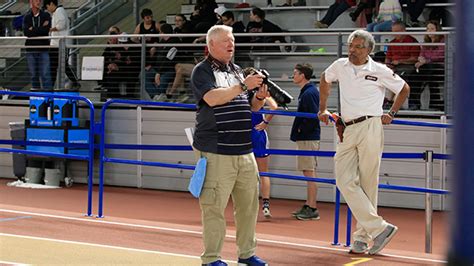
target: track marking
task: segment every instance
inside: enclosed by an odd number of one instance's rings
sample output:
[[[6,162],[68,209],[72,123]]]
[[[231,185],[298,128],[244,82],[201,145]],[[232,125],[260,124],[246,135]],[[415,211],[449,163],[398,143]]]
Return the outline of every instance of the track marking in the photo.
[[[24,264],[15,262],[3,261],[0,260],[0,264],[5,264],[9,265],[22,266],[31,265],[29,264]]]
[[[12,221],[22,219],[32,218],[32,216],[17,216],[19,217],[7,218],[0,219],[0,222]]]
[[[354,261],[346,264],[343,265],[346,266],[351,266],[359,264],[373,260],[372,258],[352,258],[350,259]]]
[[[169,228],[165,227],[153,226],[134,224],[107,221],[101,220],[94,220],[83,218],[79,218],[63,216],[20,211],[4,209],[0,209],[0,212],[14,213],[19,214],[24,214],[36,216],[53,218],[86,222],[107,224],[123,226],[127,227],[144,228],[156,230],[185,233],[202,235],[202,232],[189,230]],[[311,248],[315,249],[328,250],[347,253],[347,250],[338,248],[334,248],[307,244],[303,244],[283,241],[279,241],[259,238],[258,241],[260,242],[299,247]],[[388,257],[420,261],[424,261],[436,263],[447,263],[447,261],[435,259],[424,258],[407,256],[397,255],[382,253],[377,254],[382,255]],[[234,235],[226,235],[227,238],[235,239],[237,237]]]
[[[131,248],[116,246],[99,244],[76,241],[62,240],[61,240],[49,238],[37,237],[22,235],[8,234],[4,233],[0,233],[0,236],[3,236],[19,238],[36,240],[56,242],[57,243],[65,243],[70,244],[90,246],[95,247],[108,248],[122,250],[130,251],[147,253],[154,254],[165,255],[178,256],[187,258],[200,259],[200,257],[198,256],[187,255],[174,253],[163,252],[151,250],[139,249]]]

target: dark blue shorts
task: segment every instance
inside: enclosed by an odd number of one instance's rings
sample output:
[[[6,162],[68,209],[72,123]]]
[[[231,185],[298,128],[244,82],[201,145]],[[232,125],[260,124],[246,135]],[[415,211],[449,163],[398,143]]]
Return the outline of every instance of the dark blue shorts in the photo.
[[[270,155],[266,153],[262,150],[268,149],[269,145],[268,144],[268,138],[267,134],[265,130],[259,131],[253,129],[252,132],[252,142],[253,150],[255,157],[260,158],[268,157]]]

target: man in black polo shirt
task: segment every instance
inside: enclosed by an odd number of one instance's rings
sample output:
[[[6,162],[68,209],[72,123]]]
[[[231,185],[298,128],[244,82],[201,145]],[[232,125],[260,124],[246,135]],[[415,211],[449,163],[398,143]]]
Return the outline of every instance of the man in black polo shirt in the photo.
[[[212,26],[207,33],[207,44],[209,52],[209,56],[195,67],[191,76],[191,87],[195,96],[197,104],[196,128],[194,138],[193,146],[198,156],[207,158],[206,178],[199,200],[202,213],[204,251],[201,257],[203,265],[228,265],[221,260],[220,253],[224,242],[226,222],[224,214],[230,195],[232,195],[236,228],[236,239],[239,257],[239,263],[250,265],[268,265],[255,255],[256,244],[255,229],[258,212],[258,173],[256,161],[252,152],[251,131],[251,111],[257,111],[263,106],[264,100],[268,95],[267,87],[262,84],[263,80],[261,75],[249,75],[244,80],[241,68],[231,62],[234,54],[234,37],[232,33],[232,28],[224,25]]]

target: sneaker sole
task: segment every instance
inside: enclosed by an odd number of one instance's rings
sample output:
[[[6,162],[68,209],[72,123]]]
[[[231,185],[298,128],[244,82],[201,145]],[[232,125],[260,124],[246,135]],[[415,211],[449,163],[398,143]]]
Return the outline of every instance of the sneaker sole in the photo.
[[[251,264],[243,263],[239,263],[236,265],[241,266],[247,266]],[[268,264],[266,264],[263,266],[268,266]]]
[[[390,241],[396,233],[398,231],[398,227],[396,226],[395,225],[392,231],[386,238],[380,246],[379,248],[375,249],[370,249],[369,251],[369,255],[374,255],[381,251]]]
[[[301,217],[297,216],[296,217],[295,215],[296,219],[304,221],[316,220],[320,220],[320,217],[308,218]]]
[[[357,255],[363,254],[367,254],[365,253],[369,250],[365,250],[364,252],[356,252],[352,250],[348,250],[350,251],[347,253],[352,254],[359,254]]]
[[[365,254],[369,249],[368,248],[363,251],[359,252],[353,251],[355,250],[350,249],[348,253],[351,254]]]

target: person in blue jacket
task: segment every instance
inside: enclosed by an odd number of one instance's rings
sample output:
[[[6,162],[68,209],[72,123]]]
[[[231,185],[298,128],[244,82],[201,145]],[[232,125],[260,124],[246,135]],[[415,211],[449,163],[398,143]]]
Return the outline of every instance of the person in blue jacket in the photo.
[[[292,127],[290,139],[296,143],[299,150],[304,150],[315,151],[319,150],[320,142],[320,125],[317,116],[319,109],[319,91],[310,80],[313,74],[313,67],[309,64],[305,63],[296,65],[293,72],[293,83],[299,86],[301,89],[298,99],[298,103],[297,112],[311,113],[315,113],[315,118],[295,117]],[[319,212],[317,208],[317,192],[318,188],[316,182],[307,182],[307,198],[304,206],[300,209],[292,213],[294,217],[300,220],[316,220],[320,219]],[[297,169],[302,172],[305,177],[315,178],[315,169],[317,165],[317,160],[316,156],[297,156]]]

